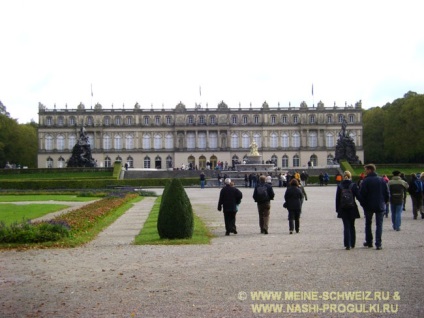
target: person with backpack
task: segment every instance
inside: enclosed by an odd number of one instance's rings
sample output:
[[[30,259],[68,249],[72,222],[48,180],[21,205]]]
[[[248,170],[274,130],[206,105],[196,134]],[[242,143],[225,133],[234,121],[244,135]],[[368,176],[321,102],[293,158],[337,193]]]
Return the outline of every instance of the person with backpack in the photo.
[[[392,225],[394,230],[400,231],[401,219],[401,214],[402,214],[404,198],[406,197],[406,192],[409,187],[408,183],[402,180],[400,176],[400,171],[392,171],[393,176],[391,180],[390,179],[388,183],[390,195],[390,203],[392,218]]]
[[[302,191],[299,186],[299,183],[297,179],[293,178],[290,182],[290,184],[287,189],[284,196],[285,203],[282,206],[288,209],[289,233],[293,234],[294,229],[299,234],[300,226],[300,216],[302,207],[303,195]]]
[[[423,191],[424,193],[423,186],[423,182],[418,178],[417,177],[415,173],[411,173],[411,180],[409,184],[409,193],[411,197],[412,203],[413,218],[417,220],[418,214],[419,210],[421,214],[421,218],[424,219],[423,206]]]
[[[346,250],[350,250],[350,249],[355,247],[356,243],[356,238],[355,219],[360,218],[359,210],[357,205],[355,199],[361,202],[361,198],[360,196],[359,189],[356,183],[352,182],[351,178],[351,174],[349,171],[345,171],[343,177],[343,181],[337,185],[336,198],[336,207],[337,217],[342,219],[343,223],[343,227],[344,245]]]
[[[270,208],[271,206],[270,201],[273,200],[275,195],[271,184],[266,183],[266,176],[262,174],[259,178],[259,181],[254,190],[253,197],[254,200],[257,204],[258,211],[259,217],[259,223],[261,234],[268,234],[269,219],[270,213]]]
[[[373,248],[372,220],[375,213],[376,225],[375,240],[376,250],[382,250],[382,237],[384,213],[386,209],[386,205],[389,201],[389,192],[388,187],[384,180],[375,173],[376,168],[374,164],[368,164],[364,166],[366,176],[363,181],[360,188],[360,194],[361,200],[360,202],[364,210],[365,218],[365,242],[363,243],[364,247]]]

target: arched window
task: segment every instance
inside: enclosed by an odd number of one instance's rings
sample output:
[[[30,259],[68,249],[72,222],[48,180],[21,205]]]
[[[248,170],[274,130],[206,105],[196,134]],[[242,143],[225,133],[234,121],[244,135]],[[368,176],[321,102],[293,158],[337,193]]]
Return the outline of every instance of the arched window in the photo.
[[[87,119],[86,123],[88,127],[89,126],[93,126],[94,125],[94,121],[92,116],[88,116]]]
[[[166,162],[167,168],[172,168],[173,166],[173,161],[171,156],[169,156],[166,158]]]
[[[289,159],[287,155],[283,155],[282,160],[282,166],[283,168],[287,168],[289,165]]]
[[[282,124],[287,124],[287,117],[288,116],[284,115],[282,117]]]
[[[275,154],[271,156],[271,162],[275,165],[273,166],[277,166],[278,160],[277,156]]]
[[[133,121],[133,120],[132,116],[127,116],[126,119],[126,125],[128,126],[132,125]]]
[[[233,149],[237,149],[239,147],[239,143],[238,136],[236,133],[233,133],[231,136],[231,148]]]
[[[118,155],[115,160],[115,162],[122,162],[122,158]]]
[[[247,149],[250,147],[250,138],[248,134],[244,133],[242,136],[242,148]]]
[[[315,115],[310,115],[309,118],[309,123],[311,124],[315,124]]]
[[[64,168],[65,166],[65,159],[63,157],[59,157],[58,162],[58,168]]]
[[[300,146],[300,134],[298,132],[294,132],[292,136],[292,147],[295,148],[299,148]]]
[[[344,115],[340,114],[338,116],[338,123],[342,123],[344,118]]]
[[[242,118],[243,123],[244,125],[248,124],[248,116],[246,115],[245,114]]]
[[[130,156],[128,156],[127,159],[127,161],[129,168],[134,168],[134,161],[132,157]]]
[[[262,147],[261,136],[259,134],[254,134],[253,139],[256,143],[259,149],[260,148]]]
[[[206,149],[206,134],[204,133],[198,133],[198,148],[201,149]]]
[[[46,135],[45,140],[45,148],[48,152],[49,151],[53,150],[53,139],[52,135]]]
[[[143,136],[143,149],[148,150],[151,148],[150,135],[146,134],[144,135]]]
[[[114,137],[114,148],[117,150],[121,150],[122,148],[122,139],[121,135],[117,134]]]
[[[205,116],[201,115],[200,117],[199,115],[199,124],[204,125],[205,123]]]
[[[294,155],[293,160],[293,167],[299,167],[300,165],[300,159],[298,155],[296,155],[298,154]]]
[[[110,135],[107,134],[103,136],[103,149],[106,150],[110,150],[111,148],[111,139]]]
[[[48,116],[46,119],[46,125],[48,126],[52,126],[53,124],[53,120],[51,116]]]
[[[143,120],[144,118],[144,125],[149,125],[149,116],[144,116]]]
[[[53,163],[54,165],[53,159],[50,157],[48,157],[46,161],[46,167],[49,168],[53,168]]]
[[[187,118],[187,124],[192,125],[194,122],[194,117],[191,115],[190,114]]]
[[[293,124],[298,124],[299,123],[299,119],[298,115],[294,115],[293,118]]]
[[[327,115],[327,122],[328,124],[332,124],[333,121],[332,116],[333,115]]]
[[[64,117],[63,116],[59,116],[57,121],[58,125],[59,126],[63,126],[64,124]]]
[[[162,135],[158,134],[155,134],[154,139],[154,149],[157,150],[162,149]]]
[[[165,149],[173,149],[174,145],[173,144],[173,135],[171,134],[167,134],[165,138]]]
[[[120,126],[121,124],[121,117],[117,116],[115,119],[115,124],[116,126]]]
[[[160,125],[161,123],[161,117],[159,116],[155,116],[155,125]]]
[[[195,134],[193,133],[188,133],[186,137],[187,139],[187,149],[194,149],[195,147]]]
[[[278,138],[276,133],[271,133],[270,138],[270,148],[274,148],[274,149],[278,147]]]
[[[334,147],[334,137],[332,133],[327,133],[326,136],[326,147],[330,148]]]
[[[215,125],[216,123],[216,116],[211,116],[210,119],[210,123],[211,125]]]
[[[233,115],[232,118],[232,124],[237,124],[237,116]]]
[[[193,170],[195,167],[195,157],[193,156],[189,156],[187,160],[188,164],[188,168],[191,170]]]
[[[289,146],[289,137],[287,133],[283,133],[281,137],[281,144],[282,148],[288,148]]]
[[[317,133],[315,132],[309,132],[309,147],[312,148],[316,148],[317,146]]]
[[[351,114],[349,116],[349,123],[354,123],[354,116],[355,115]]]
[[[216,149],[218,146],[218,138],[217,133],[209,133],[209,148],[212,149]]]
[[[110,126],[110,117],[109,116],[105,116],[103,120],[103,124],[106,126]]]
[[[110,157],[107,156],[104,160],[104,166],[108,168],[109,167],[111,167],[111,161]]]
[[[156,156],[155,161],[155,169],[162,169],[162,160],[160,156]]]
[[[76,135],[74,134],[72,134],[68,136],[68,149],[73,149],[73,148],[76,144]]]
[[[75,119],[75,117],[71,116],[69,119],[69,124],[70,126],[74,126],[76,122]]]
[[[313,167],[317,167],[318,165],[318,159],[316,155],[314,154],[310,156],[310,161]]]
[[[147,155],[144,159],[144,168],[150,168],[151,166],[150,156],[149,158]]]
[[[65,146],[65,139],[63,135],[58,135],[56,139],[56,146],[57,150],[62,151],[64,150]]]
[[[125,138],[125,149],[130,150],[134,149],[134,136],[131,134],[127,134]]]
[[[271,117],[271,124],[275,124],[276,122],[276,117],[277,116],[273,115]]]
[[[199,169],[206,169],[206,157],[202,155],[202,156],[199,157]]]

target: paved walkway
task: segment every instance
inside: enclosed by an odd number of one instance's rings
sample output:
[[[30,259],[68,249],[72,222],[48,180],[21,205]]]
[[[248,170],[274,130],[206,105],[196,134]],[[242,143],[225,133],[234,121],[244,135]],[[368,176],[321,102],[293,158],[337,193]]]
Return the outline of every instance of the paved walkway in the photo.
[[[410,201],[402,219],[402,231],[392,231],[389,219],[384,220],[383,251],[361,247],[364,234],[364,218],[357,220],[357,248],[347,251],[343,249],[342,223],[334,211],[335,186],[307,188],[308,197],[302,214],[300,233],[289,235],[286,209],[282,208],[284,189],[275,188],[276,198],[272,203],[269,235],[260,235],[256,207],[252,199],[252,189],[241,188],[244,196],[237,218],[238,235],[225,236],[223,216],[216,209],[219,189],[186,188],[196,214],[201,216],[212,229],[216,236],[210,245],[170,246],[135,246],[130,244],[150,210],[154,198],[147,198],[135,206],[93,241],[85,246],[73,249],[31,250],[22,252],[4,251],[0,253],[0,317],[281,317],[424,317],[424,280],[423,275],[424,253],[424,220],[413,220]],[[255,299],[257,291],[272,291],[276,294],[262,294],[266,299]],[[263,310],[276,310],[280,313],[264,313]]]

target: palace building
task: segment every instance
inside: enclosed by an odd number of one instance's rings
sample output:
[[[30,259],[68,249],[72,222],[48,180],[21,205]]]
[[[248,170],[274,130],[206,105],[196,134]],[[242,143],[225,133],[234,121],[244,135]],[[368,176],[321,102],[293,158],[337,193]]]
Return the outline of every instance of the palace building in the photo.
[[[293,169],[310,166],[317,167],[325,167],[333,164],[337,139],[344,119],[347,121],[349,135],[353,138],[359,160],[363,161],[362,122],[362,106],[360,101],[353,106],[337,106],[327,107],[321,102],[315,107],[308,107],[304,101],[297,107],[270,106],[265,102],[259,107],[229,107],[222,101],[215,109],[197,105],[193,108],[188,108],[181,102],[172,109],[143,109],[137,102],[133,108],[103,108],[99,103],[88,110],[82,103],[75,109],[55,109],[50,109],[39,103],[38,154],[38,167],[65,168],[78,139],[81,126],[86,130],[92,153],[98,167],[111,167],[115,161],[121,161],[128,164],[130,168],[171,169],[186,167],[206,169],[207,165],[213,169],[219,162],[226,163],[230,167],[247,160],[251,143],[255,141],[264,162],[273,163],[276,167],[284,169]]]

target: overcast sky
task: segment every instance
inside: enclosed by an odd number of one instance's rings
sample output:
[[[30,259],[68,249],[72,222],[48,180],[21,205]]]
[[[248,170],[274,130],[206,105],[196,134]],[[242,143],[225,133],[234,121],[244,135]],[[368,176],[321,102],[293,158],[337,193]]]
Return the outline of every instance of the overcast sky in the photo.
[[[97,1],[91,0],[55,1],[12,1],[0,0],[0,98],[9,113],[21,123],[38,120],[38,102],[49,108],[76,108],[81,101],[87,109],[99,102],[105,108],[132,108],[137,101],[142,107],[173,108],[181,101],[188,107],[194,107],[196,102],[213,109],[222,100],[232,107],[261,106],[265,100],[271,106],[298,106],[304,100],[309,106],[321,100],[326,106],[352,104],[362,99],[363,108],[381,106],[403,96],[409,90],[424,94],[424,1],[374,1],[307,0],[303,1],[231,0],[221,1],[183,0],[159,1]]]

